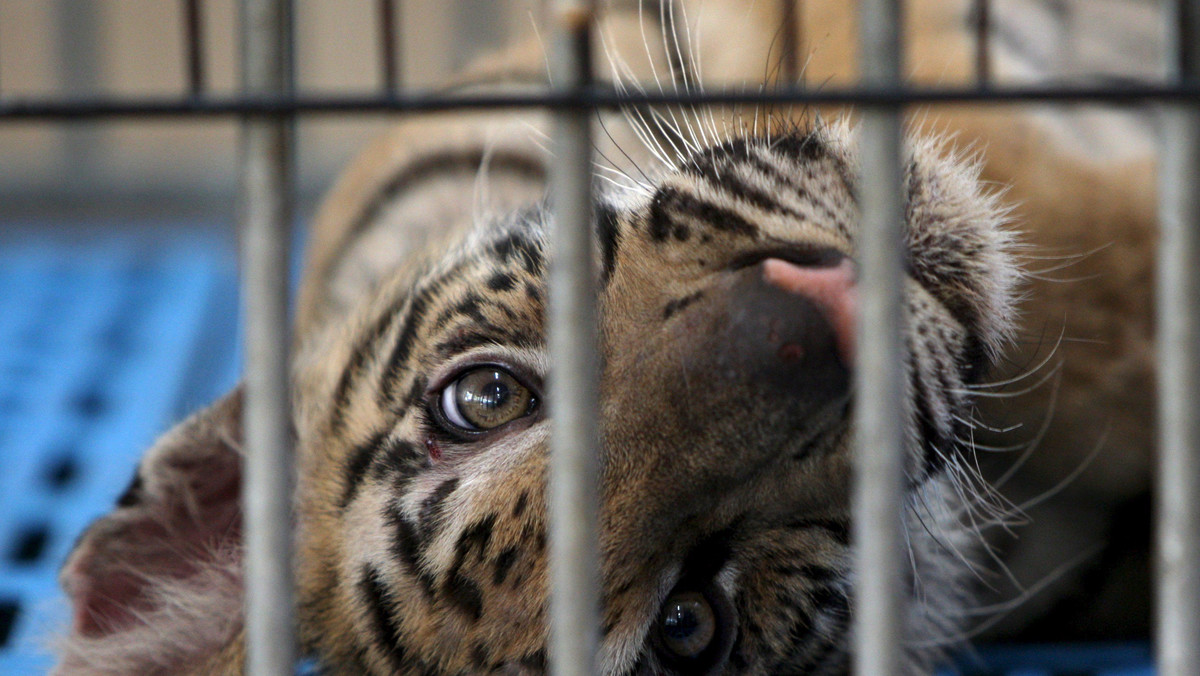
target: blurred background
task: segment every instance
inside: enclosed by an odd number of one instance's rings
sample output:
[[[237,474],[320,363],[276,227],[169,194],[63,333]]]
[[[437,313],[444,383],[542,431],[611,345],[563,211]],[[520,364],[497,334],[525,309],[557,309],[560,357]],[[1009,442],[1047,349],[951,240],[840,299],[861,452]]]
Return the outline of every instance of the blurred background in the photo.
[[[0,132],[0,197],[5,221],[18,214],[44,215],[47,208],[132,209],[166,206],[171,211],[226,213],[236,190],[236,122],[226,119],[206,121],[124,120],[77,124],[4,124]],[[156,0],[37,0],[0,2],[0,95],[6,98],[175,97],[188,91],[184,2]],[[542,4],[534,0],[464,0],[455,2],[406,2],[398,11],[397,49],[403,87],[434,87],[463,64],[513,38],[531,34]],[[364,94],[378,91],[383,83],[378,3],[368,0],[304,0],[295,4],[297,89],[304,94]],[[303,118],[298,124],[298,186],[300,198],[311,200],[367,139],[388,125],[386,117]],[[234,0],[206,0],[199,3],[205,92],[218,96],[235,94],[238,83],[238,12]]]

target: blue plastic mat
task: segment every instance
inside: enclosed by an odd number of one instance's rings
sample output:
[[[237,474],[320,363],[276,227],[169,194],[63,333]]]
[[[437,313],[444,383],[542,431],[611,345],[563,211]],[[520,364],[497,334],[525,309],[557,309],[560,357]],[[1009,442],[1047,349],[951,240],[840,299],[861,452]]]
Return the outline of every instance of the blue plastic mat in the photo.
[[[67,607],[58,589],[55,575],[77,536],[92,519],[108,510],[131,476],[139,458],[158,433],[233,385],[237,371],[235,274],[232,253],[211,238],[176,234],[153,239],[107,236],[81,241],[45,237],[0,239],[0,675],[43,674],[49,667],[48,639],[67,625]],[[1153,673],[1148,645],[996,647],[979,649],[939,672],[939,676],[1148,676]],[[309,664],[301,673],[320,673]]]
[[[58,569],[83,527],[110,507],[129,480],[144,448],[183,413],[231,384],[235,376],[236,302],[231,254],[210,242],[182,237],[150,242],[135,238],[104,238],[85,243],[27,237],[0,242],[0,468],[0,674],[42,674],[49,668],[48,638],[67,623],[67,609],[55,582]]]
[[[1012,646],[992,646],[980,648],[960,657],[954,667],[943,669],[938,676],[1153,676],[1152,653],[1148,643],[1116,643],[1112,644],[1055,644]]]

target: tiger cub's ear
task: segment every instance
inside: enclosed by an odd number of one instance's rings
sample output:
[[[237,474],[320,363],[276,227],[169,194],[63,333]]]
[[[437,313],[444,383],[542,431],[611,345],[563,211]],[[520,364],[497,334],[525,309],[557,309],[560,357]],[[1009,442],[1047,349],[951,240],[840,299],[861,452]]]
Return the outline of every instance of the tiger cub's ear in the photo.
[[[60,582],[70,598],[73,614],[70,634],[61,647],[60,674],[114,674],[181,673],[220,649],[237,635],[242,623],[241,520],[239,497],[241,481],[241,394],[239,388],[169,431],[146,453],[129,488],[118,500],[114,510],[91,525],[78,542],[60,574]]]

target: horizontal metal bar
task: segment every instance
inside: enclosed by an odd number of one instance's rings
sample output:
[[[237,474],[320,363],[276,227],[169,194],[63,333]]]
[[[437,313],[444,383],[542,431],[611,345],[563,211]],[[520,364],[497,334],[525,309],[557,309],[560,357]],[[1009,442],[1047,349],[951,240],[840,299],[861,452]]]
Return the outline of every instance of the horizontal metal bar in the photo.
[[[977,88],[934,88],[834,89],[814,90],[791,86],[771,92],[728,90],[692,93],[678,92],[623,94],[607,88],[593,88],[582,92],[560,91],[474,95],[455,95],[442,92],[412,92],[401,95],[323,96],[228,98],[100,99],[53,101],[9,99],[0,102],[0,123],[143,117],[221,117],[226,116],[414,113],[465,109],[608,109],[640,105],[658,106],[665,105],[714,106],[790,104],[809,105],[845,104],[854,106],[960,104],[1083,103],[1130,105],[1149,103],[1200,103],[1200,85],[1190,84],[1185,86],[1137,85],[1081,87],[1068,89],[1044,87]]]

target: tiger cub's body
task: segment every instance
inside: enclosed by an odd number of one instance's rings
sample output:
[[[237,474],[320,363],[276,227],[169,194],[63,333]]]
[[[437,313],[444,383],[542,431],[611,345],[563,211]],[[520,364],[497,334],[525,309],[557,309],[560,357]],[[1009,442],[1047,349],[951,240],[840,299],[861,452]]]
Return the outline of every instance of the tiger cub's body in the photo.
[[[857,210],[855,136],[847,124],[788,120],[782,113],[707,115],[635,111],[606,121],[600,158],[622,157],[626,187],[603,190],[594,209],[602,364],[601,553],[603,620],[600,660],[603,673],[845,673],[850,663],[853,581],[849,493]],[[546,476],[549,416],[544,387],[553,370],[545,348],[548,172],[540,116],[454,115],[408,121],[365,153],[336,186],[316,220],[298,311],[294,411],[299,466],[297,551],[298,615],[302,644],[331,673],[541,673],[547,665]],[[974,612],[984,505],[969,449],[974,387],[1011,338],[1017,268],[1002,206],[981,185],[977,167],[937,144],[916,138],[907,143],[905,174],[907,469],[908,620],[904,626],[907,672],[920,673],[960,638]],[[63,572],[77,612],[61,673],[219,673],[241,669],[238,474],[240,398],[236,393],[182,424],[153,448],[117,509],[87,533]],[[655,27],[669,16],[614,7],[602,28],[619,77],[650,82],[677,46]],[[749,25],[746,54],[720,54],[702,80],[758,76],[774,20],[761,6],[711,2],[703,7],[710,30],[729,14]],[[537,52],[517,49],[467,78],[467,87],[504,78],[523,83],[542,71]]]

